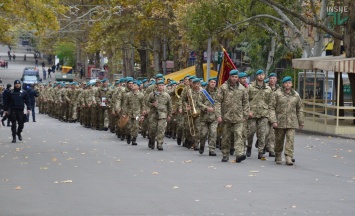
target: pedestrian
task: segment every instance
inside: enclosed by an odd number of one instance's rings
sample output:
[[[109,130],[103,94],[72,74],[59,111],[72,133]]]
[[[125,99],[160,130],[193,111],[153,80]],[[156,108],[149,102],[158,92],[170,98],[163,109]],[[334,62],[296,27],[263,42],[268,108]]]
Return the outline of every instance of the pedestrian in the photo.
[[[82,79],[84,75],[84,71],[82,67],[81,66],[80,73],[80,79]]]
[[[59,64],[60,66],[59,61],[56,65],[56,71],[60,70],[59,69]]]
[[[24,61],[26,61],[26,54],[24,54]]]
[[[230,71],[229,75],[229,79],[218,89],[217,93],[217,97],[216,112],[217,122],[222,125],[222,135],[221,148],[223,156],[222,162],[228,162],[231,147],[235,149],[236,161],[238,163],[246,159],[244,152],[243,133],[243,126],[248,118],[249,113],[250,111],[249,107],[248,94],[247,90],[239,87],[240,83],[238,81],[238,70],[235,69]]]
[[[14,55],[13,53],[13,61],[15,61],[16,57],[15,53]]]
[[[51,67],[51,72],[54,73],[55,73],[55,69],[56,67],[54,63]]]
[[[39,96],[39,95],[38,91],[34,89],[34,85],[32,83],[31,87],[29,86],[27,86],[27,90],[26,90],[29,97],[30,104],[32,113],[32,118],[33,122],[36,122],[35,117],[35,112],[36,100],[35,98]],[[29,122],[29,113],[27,113],[27,118]]]
[[[48,67],[48,79],[51,78],[51,72],[52,72],[50,67]]]
[[[11,90],[12,85],[11,84],[7,84],[7,85],[6,89],[2,93],[3,100],[3,104],[4,104],[7,97],[7,96]],[[4,112],[3,117],[1,121],[3,126],[5,126],[5,123],[4,123],[7,119],[7,125],[8,127],[12,126],[10,124],[10,115],[5,113]]]
[[[24,127],[24,112],[25,104],[27,109],[27,113],[31,113],[31,109],[28,95],[25,91],[21,89],[21,84],[20,80],[15,80],[14,83],[14,89],[9,92],[6,98],[4,105],[4,113],[6,114],[10,114],[11,121],[12,127],[11,125],[12,136],[13,138],[12,143],[16,143],[16,134],[20,141],[22,140],[22,136],[21,134]],[[17,126],[17,122],[18,124],[18,128],[16,128]]]
[[[44,67],[42,73],[43,71],[43,80],[46,80],[47,77],[46,70]]]
[[[45,62],[43,61],[41,64],[43,69],[45,66]]]
[[[283,82],[282,88],[274,92],[272,99],[272,104],[270,110],[270,118],[272,125],[275,129],[275,160],[276,164],[282,164],[282,154],[284,147],[284,142],[286,137],[285,149],[284,153],[285,155],[286,165],[292,166],[294,162],[293,159],[294,149],[294,145],[295,129],[298,128],[302,129],[304,125],[303,112],[302,102],[300,97],[298,93],[292,88],[292,79],[289,75],[283,79],[282,84]]]
[[[9,61],[13,60],[12,59],[12,55],[10,53],[9,55]]]
[[[36,57],[35,62],[35,67],[38,67],[38,59]]]
[[[3,104],[3,87],[4,86],[0,85],[0,117],[3,117],[3,111],[4,113],[3,107],[4,109]],[[4,123],[3,126],[5,126]]]

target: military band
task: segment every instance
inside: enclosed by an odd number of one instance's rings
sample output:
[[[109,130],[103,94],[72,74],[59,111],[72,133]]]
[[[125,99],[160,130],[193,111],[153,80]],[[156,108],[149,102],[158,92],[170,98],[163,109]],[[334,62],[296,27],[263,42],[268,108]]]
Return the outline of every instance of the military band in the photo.
[[[236,70],[231,70],[227,81],[219,87],[216,86],[218,78],[210,78],[205,82],[198,77],[187,75],[179,81],[170,80],[166,83],[163,74],[157,74],[151,79],[136,80],[132,77],[126,77],[115,80],[111,85],[107,79],[79,83],[73,82],[66,84],[58,82],[37,85],[40,95],[38,99],[39,113],[48,115],[61,121],[71,123],[79,122],[82,126],[93,130],[108,131],[117,135],[118,140],[126,140],[127,144],[148,146],[150,148],[162,151],[164,147],[164,139],[176,139],[177,144],[193,150],[203,155],[207,148],[209,157],[218,155],[218,146],[221,150],[222,162],[228,162],[230,155],[234,155],[235,162],[239,163],[251,156],[253,139],[255,132],[258,140],[258,159],[265,160],[265,151],[269,151],[269,157],[274,157],[277,164],[281,162],[284,138],[286,137],[285,155],[286,165],[292,165],[293,158],[294,128],[303,127],[302,104],[297,93],[293,89],[289,78],[283,80],[284,85],[281,87],[277,85],[277,77],[275,73],[270,73],[268,77],[269,82],[265,83],[265,72],[259,69],[256,73],[256,80],[248,85],[247,78],[247,73]],[[146,143],[137,142],[139,134],[146,139]],[[288,122],[292,122],[292,127],[288,127]],[[290,110],[291,114],[285,113],[285,110]],[[279,108],[281,104],[284,109]],[[288,99],[292,103],[287,103]]]

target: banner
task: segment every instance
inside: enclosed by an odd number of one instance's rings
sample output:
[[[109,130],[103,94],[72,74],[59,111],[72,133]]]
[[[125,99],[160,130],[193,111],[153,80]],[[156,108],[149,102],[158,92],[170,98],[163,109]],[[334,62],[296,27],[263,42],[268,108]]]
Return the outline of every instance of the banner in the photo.
[[[229,76],[229,72],[234,69],[237,69],[235,65],[233,63],[228,54],[224,48],[222,48],[223,50],[222,58],[222,62],[218,73],[217,80],[217,86],[219,86],[223,84],[227,79],[228,81]]]

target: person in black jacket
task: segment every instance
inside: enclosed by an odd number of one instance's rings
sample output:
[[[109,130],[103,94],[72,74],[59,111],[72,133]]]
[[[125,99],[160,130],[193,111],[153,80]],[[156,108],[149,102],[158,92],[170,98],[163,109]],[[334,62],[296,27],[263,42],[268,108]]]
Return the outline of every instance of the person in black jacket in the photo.
[[[26,90],[29,97],[30,104],[32,113],[32,116],[33,122],[36,122],[35,117],[35,98],[39,96],[39,95],[38,91],[34,89],[34,85],[31,85],[31,87],[27,86],[27,90]],[[29,114],[28,112],[27,116],[28,122],[29,120]]]
[[[14,89],[10,91],[5,99],[4,104],[4,113],[6,114],[10,114],[11,122],[12,125],[11,128],[13,138],[12,143],[16,143],[16,134],[21,142],[22,138],[21,133],[23,129],[24,125],[24,113],[23,113],[26,103],[27,113],[31,113],[31,108],[28,94],[23,90],[21,88],[21,83],[19,80],[15,80],[14,85]],[[17,126],[16,122],[18,123],[18,127],[16,131]]]
[[[3,100],[3,107],[5,103],[5,101],[6,99],[8,94],[11,90],[12,85],[11,84],[7,84],[7,86],[3,93],[2,92]],[[5,123],[4,123],[7,119],[7,125],[8,127],[12,126],[10,124],[10,118],[9,114],[5,114],[4,112],[3,117],[1,121],[3,126],[5,126]]]

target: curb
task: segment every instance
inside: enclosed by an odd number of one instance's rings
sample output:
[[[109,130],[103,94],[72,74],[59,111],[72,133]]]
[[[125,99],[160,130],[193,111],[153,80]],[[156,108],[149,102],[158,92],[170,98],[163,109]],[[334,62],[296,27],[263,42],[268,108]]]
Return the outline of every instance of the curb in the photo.
[[[337,138],[348,139],[355,140],[355,134],[354,137],[349,136],[341,134],[334,134],[318,132],[300,129],[296,129],[296,133],[303,134],[313,135],[324,136],[329,136]]]

